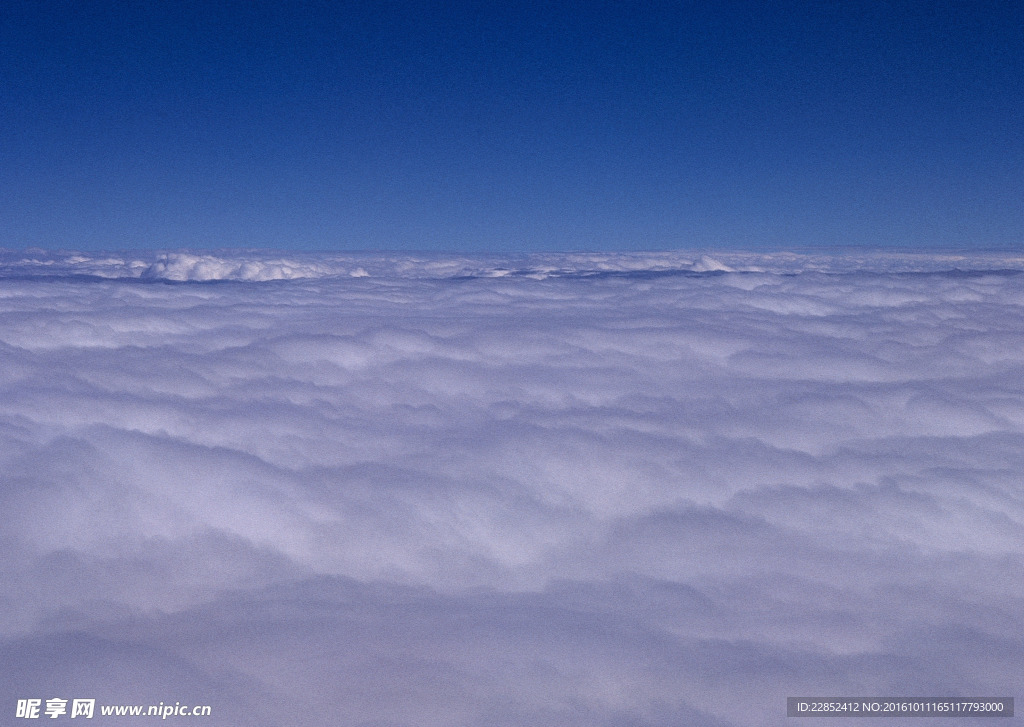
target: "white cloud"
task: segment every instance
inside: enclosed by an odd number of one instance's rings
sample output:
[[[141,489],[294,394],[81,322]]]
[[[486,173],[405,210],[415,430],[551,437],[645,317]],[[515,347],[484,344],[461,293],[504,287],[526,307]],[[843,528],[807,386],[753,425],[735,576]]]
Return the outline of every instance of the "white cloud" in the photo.
[[[6,589],[0,605],[1,690],[8,698],[82,696],[127,703],[189,701],[213,706],[212,724],[783,725],[786,695],[1012,696],[1021,690],[1024,537],[1024,261],[1007,255],[580,254],[495,257],[288,255],[171,252],[160,255],[0,254],[0,574]]]

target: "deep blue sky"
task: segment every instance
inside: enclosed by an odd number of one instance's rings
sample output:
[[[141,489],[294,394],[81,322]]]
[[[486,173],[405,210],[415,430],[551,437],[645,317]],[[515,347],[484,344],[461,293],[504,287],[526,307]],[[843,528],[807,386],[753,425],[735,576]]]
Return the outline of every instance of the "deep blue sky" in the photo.
[[[64,2],[5,0],[0,7],[0,247],[235,247],[468,250],[758,248],[831,245],[1001,247],[1024,244],[1024,3],[770,2],[485,2]]]

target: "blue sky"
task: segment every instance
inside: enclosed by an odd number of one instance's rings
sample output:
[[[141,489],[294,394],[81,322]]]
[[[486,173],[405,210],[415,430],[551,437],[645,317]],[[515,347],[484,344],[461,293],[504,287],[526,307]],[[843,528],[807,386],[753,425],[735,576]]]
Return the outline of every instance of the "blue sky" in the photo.
[[[73,3],[11,1],[0,8],[0,140],[0,247],[111,248],[240,247],[486,251],[583,249],[772,248],[844,245],[983,248],[1019,246],[1024,239],[1022,103],[1024,9],[1017,3],[418,3],[373,2]]]

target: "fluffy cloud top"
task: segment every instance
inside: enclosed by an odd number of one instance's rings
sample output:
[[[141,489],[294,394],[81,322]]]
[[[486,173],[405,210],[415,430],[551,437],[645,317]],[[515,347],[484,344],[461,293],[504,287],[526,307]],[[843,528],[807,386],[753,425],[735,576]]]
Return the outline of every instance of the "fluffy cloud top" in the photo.
[[[12,718],[17,698],[90,697],[108,704],[211,704],[207,725],[783,725],[786,696],[1015,696],[1024,672],[1024,260],[1005,255],[550,255],[510,258],[170,253],[155,256],[7,253],[0,257],[0,653],[0,710]]]

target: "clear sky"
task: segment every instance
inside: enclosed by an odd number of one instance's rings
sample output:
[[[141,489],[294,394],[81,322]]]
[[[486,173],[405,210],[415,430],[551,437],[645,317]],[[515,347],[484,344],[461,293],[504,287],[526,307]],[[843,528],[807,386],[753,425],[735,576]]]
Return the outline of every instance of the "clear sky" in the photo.
[[[0,246],[79,248],[261,247],[314,249],[553,250],[565,249],[770,248],[829,245],[1012,247],[1024,245],[1024,6],[1018,2],[493,2],[68,2],[4,0],[0,19]]]

